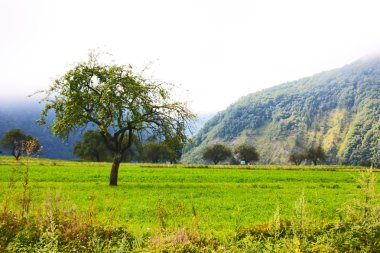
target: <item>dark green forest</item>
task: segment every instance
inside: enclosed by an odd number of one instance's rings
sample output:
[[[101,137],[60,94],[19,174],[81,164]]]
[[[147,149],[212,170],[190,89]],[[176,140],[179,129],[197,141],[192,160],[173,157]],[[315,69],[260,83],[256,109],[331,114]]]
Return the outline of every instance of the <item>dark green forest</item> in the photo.
[[[223,143],[235,145],[242,143],[254,144],[260,154],[260,163],[287,163],[291,153],[303,151],[311,147],[322,146],[327,156],[326,163],[335,164],[369,165],[373,162],[379,162],[380,130],[380,57],[362,59],[338,69],[324,72],[295,81],[286,83],[245,96],[209,120],[194,138],[183,158],[183,162],[201,162],[202,153],[209,144],[216,143]]]

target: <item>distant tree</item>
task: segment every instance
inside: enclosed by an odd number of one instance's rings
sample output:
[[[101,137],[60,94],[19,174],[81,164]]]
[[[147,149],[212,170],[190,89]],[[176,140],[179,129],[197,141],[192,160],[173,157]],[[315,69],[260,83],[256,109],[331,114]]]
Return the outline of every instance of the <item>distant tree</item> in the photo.
[[[234,151],[235,154],[239,160],[244,161],[247,163],[251,163],[259,160],[259,155],[256,149],[253,145],[246,144],[242,144],[238,146],[237,146]]]
[[[99,131],[91,130],[87,130],[83,135],[81,139],[74,145],[73,149],[73,153],[83,159],[97,162],[109,160],[111,158],[111,154],[105,143],[103,138]]]
[[[27,139],[28,140],[23,141],[22,146],[22,151],[23,155],[25,155],[29,157],[36,156],[37,156],[41,153],[42,149],[42,147],[39,142],[37,138],[30,135],[29,135]]]
[[[306,157],[305,153],[298,153],[294,152],[290,154],[289,158],[289,162],[293,163],[298,166],[299,165],[306,159]]]
[[[176,129],[163,129],[162,131],[148,137],[142,147],[142,160],[149,162],[168,161],[173,164],[178,162],[182,155],[184,148],[185,144],[183,135],[184,133],[184,126],[179,124]]]
[[[226,146],[222,144],[215,144],[206,148],[202,156],[204,160],[208,160],[213,162],[214,164],[218,164],[219,162],[224,161],[232,157],[232,151]]]
[[[1,144],[4,148],[8,148],[11,150],[11,154],[15,157],[16,160],[18,160],[20,156],[21,156],[27,152],[26,141],[34,140],[33,142],[34,144],[32,148],[31,146],[28,152],[30,156],[34,154],[38,153],[41,147],[37,139],[32,136],[25,133],[20,129],[12,129],[7,132],[6,132],[1,140]]]
[[[185,144],[184,139],[182,135],[184,134],[184,127],[183,125],[179,125],[176,127],[178,128],[173,131],[168,131],[164,133],[165,140],[164,141],[168,148],[168,156],[170,163],[177,163],[181,158],[184,148]]]
[[[326,155],[322,147],[320,146],[319,146],[316,148],[312,147],[307,150],[306,154],[306,158],[311,161],[315,165],[317,165],[318,162],[325,162],[326,160]]]
[[[96,125],[113,157],[113,161],[110,176],[109,185],[117,185],[119,167],[126,153],[132,146],[135,134],[147,131],[175,130],[179,125],[187,126],[188,121],[194,119],[194,115],[183,102],[174,101],[168,85],[157,81],[146,79],[141,74],[134,71],[131,66],[100,63],[98,54],[90,54],[88,61],[77,64],[63,76],[53,82],[49,90],[45,91],[47,96],[41,101],[46,105],[41,114],[40,124],[44,124],[49,110],[55,110],[55,120],[51,127],[54,134],[62,138],[66,138],[72,132],[79,127],[84,127],[90,124]],[[186,135],[182,134],[180,138],[186,139]]]
[[[142,160],[143,148],[143,144],[136,135],[134,138],[133,136],[133,142],[130,148],[124,153],[123,157],[123,161],[127,162],[130,161],[140,161]]]
[[[171,150],[165,142],[148,142],[143,145],[143,157],[144,161],[150,162],[154,163],[163,162],[170,160],[170,154]]]
[[[74,144],[73,149],[73,154],[78,155],[81,159],[99,162],[106,161],[112,161],[112,155],[105,143],[103,138],[99,131],[95,130],[87,130],[84,134],[80,140]],[[142,149],[141,144],[136,136],[134,136],[132,146],[124,153],[123,157],[123,161],[138,160]],[[125,139],[125,143],[129,140]]]

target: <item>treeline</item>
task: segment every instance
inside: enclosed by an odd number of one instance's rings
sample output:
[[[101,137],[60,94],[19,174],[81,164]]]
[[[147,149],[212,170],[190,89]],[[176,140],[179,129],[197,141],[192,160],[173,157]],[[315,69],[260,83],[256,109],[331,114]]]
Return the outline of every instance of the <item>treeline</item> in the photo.
[[[147,138],[142,142],[138,136],[134,136],[132,146],[128,151],[124,153],[123,160],[125,162],[140,162],[163,163],[167,162],[176,163],[180,160],[184,144],[183,139],[176,135],[172,136],[162,136],[159,138],[153,135]],[[22,156],[39,156],[45,148],[40,143],[37,137],[26,133],[20,129],[12,129],[7,131],[1,139],[0,137],[0,144],[3,148],[5,154],[7,150],[17,160]],[[82,136],[73,146],[73,154],[77,156],[82,160],[99,162],[112,161],[112,154],[106,145],[99,131],[95,130],[87,130]],[[4,153],[1,149],[0,153]],[[124,141],[127,142],[128,138]],[[33,143],[32,147],[29,146]]]
[[[135,135],[133,137],[133,143],[130,149],[125,152],[123,156],[123,162],[140,162],[163,163],[167,162],[174,163],[178,163],[182,155],[182,152],[184,145],[183,139],[178,135],[164,135],[159,136],[151,135],[144,139]],[[95,130],[89,130],[84,133],[82,137],[73,147],[73,153],[84,160],[100,162],[103,161],[112,161],[112,155],[99,131]],[[128,138],[123,141],[128,142]]]
[[[181,158],[185,143],[181,137],[176,135],[172,136],[168,135],[159,137],[151,135],[144,142],[137,136],[133,136],[133,143],[130,149],[125,152],[122,161],[127,162],[172,163],[178,163]],[[237,145],[233,150],[227,145],[220,143],[216,143],[207,147],[204,151],[202,157],[204,161],[210,161],[216,164],[226,161],[232,164],[250,164],[259,161],[259,154],[253,145],[245,143]],[[112,161],[112,154],[99,131],[95,130],[89,130],[84,133],[82,137],[73,147],[73,153],[84,160],[97,162]],[[39,156],[43,148],[36,137],[25,133],[20,129],[10,129],[0,140],[0,144],[5,148],[9,149],[17,161],[22,156]],[[326,154],[320,145],[316,148],[312,147],[303,152],[293,153],[289,156],[289,162],[298,165],[306,161],[310,161],[315,165],[320,162],[326,162]],[[123,141],[128,142],[128,138]]]
[[[38,139],[38,141],[43,148],[39,154],[40,157],[44,158],[69,160],[78,159],[78,157],[73,152],[74,146],[83,136],[86,131],[94,128],[80,129],[64,140],[52,134],[51,129],[49,129],[45,126],[39,126],[36,121],[40,116],[42,108],[36,101],[27,101],[21,100],[9,104],[5,104],[0,101],[0,139],[2,139],[7,132],[13,129],[21,129],[24,133],[32,136]],[[210,115],[201,115],[199,120],[194,122],[195,132],[204,124],[205,119],[209,119]],[[12,155],[11,149],[0,146],[0,155]],[[52,114],[48,116],[47,123],[50,124],[54,119],[54,115]],[[146,140],[147,136],[143,136]]]
[[[212,161],[215,165],[219,163],[227,160],[233,164],[250,164],[255,162],[259,160],[259,155],[254,146],[249,144],[241,144],[237,146],[233,150],[226,145],[220,143],[216,143],[209,146],[203,151],[202,158],[206,161]]]
[[[215,165],[221,162],[225,162],[233,164],[251,164],[259,161],[259,154],[254,146],[246,143],[237,145],[233,150],[228,145],[220,143],[216,143],[206,147],[202,154],[202,159],[206,161],[212,161]],[[310,163],[314,165],[325,162],[327,157],[322,147],[318,146],[319,147],[312,147],[302,152],[294,152],[289,155],[289,162],[299,166],[302,163]]]

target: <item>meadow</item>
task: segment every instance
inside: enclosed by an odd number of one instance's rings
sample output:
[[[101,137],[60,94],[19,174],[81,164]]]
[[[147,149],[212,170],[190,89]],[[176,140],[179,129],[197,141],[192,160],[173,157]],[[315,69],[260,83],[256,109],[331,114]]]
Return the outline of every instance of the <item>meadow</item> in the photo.
[[[236,166],[228,165],[215,166],[209,165],[182,165],[122,164],[120,168],[118,186],[112,187],[108,186],[110,163],[95,163],[23,158],[19,163],[10,157],[0,156],[0,200],[5,208],[14,214],[20,213],[22,208],[30,216],[45,212],[46,206],[74,211],[96,221],[103,226],[122,227],[137,238],[142,238],[154,234],[158,231],[180,231],[184,228],[193,228],[196,221],[197,233],[207,235],[208,238],[216,238],[220,244],[260,224],[270,224],[276,216],[281,216],[281,221],[291,221],[296,216],[302,199],[302,207],[310,220],[316,220],[323,225],[343,218],[342,208],[361,202],[363,198],[361,191],[362,186],[358,180],[360,173],[366,168],[343,166],[311,166],[267,165]],[[27,202],[27,210],[21,206],[23,202]],[[380,188],[376,183],[376,191]]]

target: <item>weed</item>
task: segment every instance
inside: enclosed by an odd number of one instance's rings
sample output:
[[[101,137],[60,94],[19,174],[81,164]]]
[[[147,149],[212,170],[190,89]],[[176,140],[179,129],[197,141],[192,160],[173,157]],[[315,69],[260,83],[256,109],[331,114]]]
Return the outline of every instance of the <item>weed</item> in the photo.
[[[301,197],[298,199],[295,205],[295,214],[292,219],[292,227],[294,235],[297,240],[303,240],[307,238],[307,234],[309,226],[309,220],[308,213],[306,208],[306,204],[304,191],[302,191]]]
[[[360,177],[357,179],[360,186],[361,191],[364,198],[361,202],[362,207],[364,212],[364,218],[366,218],[371,210],[372,204],[373,201],[379,198],[379,195],[377,194],[375,189],[376,185],[378,179],[373,172],[372,168],[360,173]]]
[[[96,208],[97,196],[93,194],[92,194],[90,198],[90,202],[87,209],[86,221],[85,223],[89,225],[93,225],[96,220],[97,214],[97,206]]]
[[[6,215],[10,209],[11,201],[14,197],[16,189],[16,168],[12,166],[11,171],[9,177],[7,189],[6,187],[2,205],[2,211],[4,215]]]
[[[236,210],[233,214],[235,221],[235,237],[238,238],[240,237],[240,233],[242,228],[242,210],[238,205],[236,209]]]
[[[281,220],[280,209],[278,205],[277,207],[272,220],[269,221],[269,232],[276,242],[280,237],[282,235],[283,229],[281,225]]]
[[[24,216],[28,214],[29,212],[31,200],[31,189],[29,185],[29,166],[26,166],[23,179],[22,185],[23,189],[21,199],[21,217],[24,218]]]
[[[159,227],[162,229],[165,229],[167,225],[168,213],[168,212],[166,209],[165,205],[162,200],[163,199],[159,199],[157,203],[156,210],[156,215]]]

